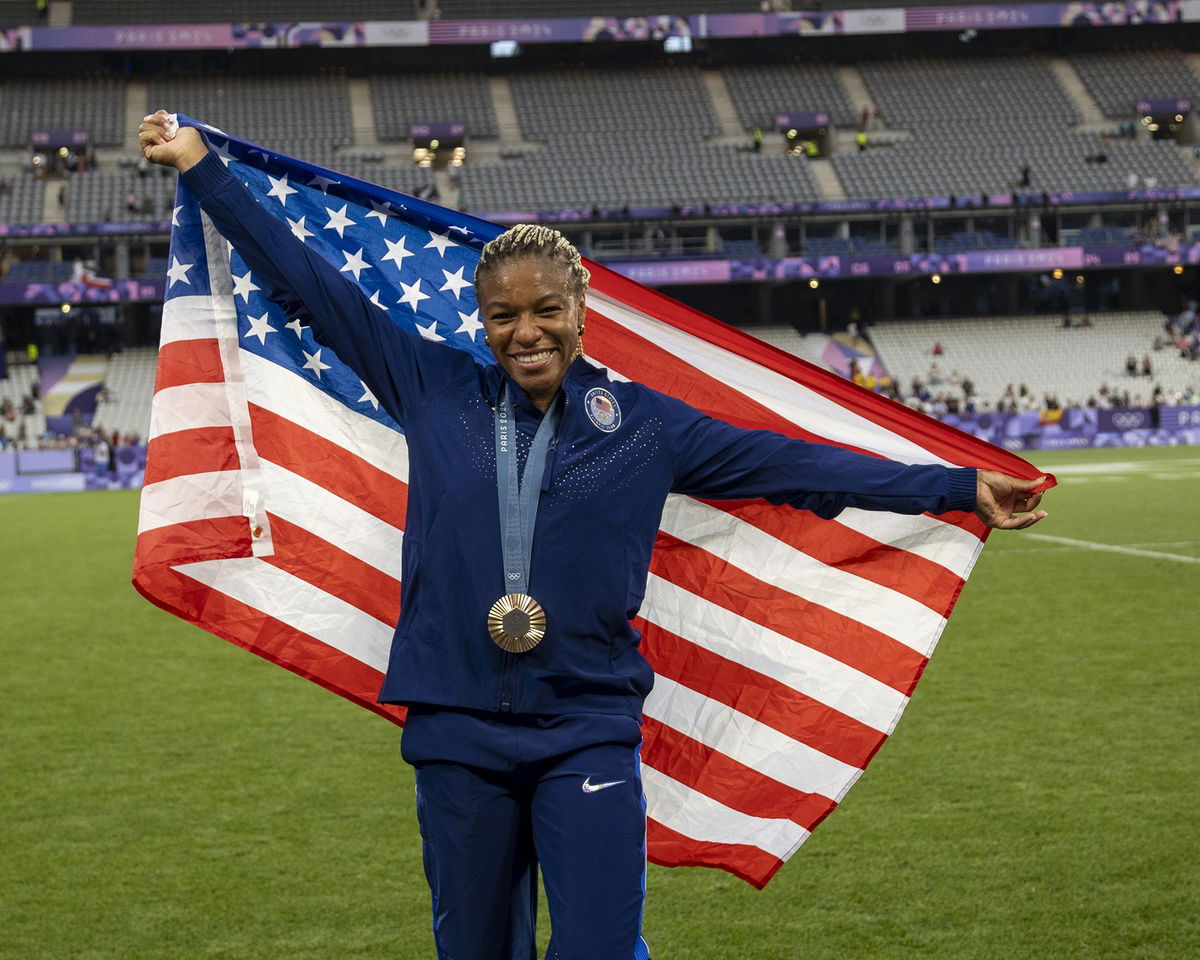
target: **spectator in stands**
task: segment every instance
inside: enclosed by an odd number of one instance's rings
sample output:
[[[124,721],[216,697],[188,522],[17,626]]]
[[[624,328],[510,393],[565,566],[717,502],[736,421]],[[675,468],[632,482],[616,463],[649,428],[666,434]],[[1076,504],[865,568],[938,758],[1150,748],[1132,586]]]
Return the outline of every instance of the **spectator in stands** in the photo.
[[[1128,354],[1125,365],[1126,374],[1130,376],[1138,376],[1138,365],[1136,357],[1132,354]]]
[[[860,130],[855,137],[855,143],[859,152],[865,152],[868,144],[868,137],[865,130]]]
[[[140,212],[141,206],[141,201],[137,194],[132,190],[127,193],[125,204],[126,212],[131,215],[135,215]]]
[[[762,149],[763,133],[761,127],[757,125],[755,125],[752,132],[752,148],[755,153],[760,153]]]
[[[1024,188],[1032,187],[1032,170],[1031,165],[1027,160],[1021,168],[1021,173],[1018,185]]]
[[[1141,366],[1141,374],[1147,377],[1151,377],[1153,373],[1151,359],[1148,353],[1144,354]]]

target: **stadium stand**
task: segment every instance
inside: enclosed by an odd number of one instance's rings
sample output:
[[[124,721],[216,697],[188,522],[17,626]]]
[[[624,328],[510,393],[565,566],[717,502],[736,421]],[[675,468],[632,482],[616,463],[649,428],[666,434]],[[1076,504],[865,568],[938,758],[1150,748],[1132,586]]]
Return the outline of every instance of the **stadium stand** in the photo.
[[[97,223],[118,220],[169,220],[175,193],[175,175],[163,175],[156,167],[145,177],[132,170],[93,171],[72,176],[67,187],[66,217],[70,222]]]
[[[672,140],[666,136],[621,142],[606,134],[591,134],[560,143],[520,160],[463,168],[460,204],[473,211],[549,210],[568,207],[592,207],[607,208],[706,205],[725,203],[760,203],[770,199],[816,199],[820,193],[804,158],[747,154],[733,146],[698,143],[686,138]]]
[[[747,131],[756,126],[766,130],[775,130],[775,115],[781,112],[828,111],[835,125],[850,127],[859,122],[834,66],[797,59],[785,64],[767,63],[732,64],[725,66],[722,71],[731,97],[737,109],[742,127]]]
[[[439,72],[435,74],[375,74],[370,77],[370,89],[377,136],[380,141],[407,141],[410,135],[409,128],[412,123],[464,123],[469,137],[494,137],[498,135],[497,121],[487,75],[480,72]]]
[[[350,145],[354,138],[350,100],[344,72],[339,69],[324,69],[310,74],[283,74],[243,77],[211,72],[193,76],[150,76],[148,83],[148,103],[153,104],[172,104],[172,109],[199,118],[266,146],[298,141],[308,145]]]
[[[107,433],[115,431],[123,436],[132,434],[145,440],[148,436],[157,357],[157,349],[152,347],[132,347],[113,355],[110,360],[104,384],[110,398],[99,400],[92,424]]]
[[[1136,116],[1136,103],[1142,99],[1190,99],[1194,105],[1200,104],[1200,80],[1189,68],[1182,54],[1174,48],[1146,48],[1102,53],[1073,54],[1069,61],[1106,117],[1117,119],[1130,119]]]
[[[728,144],[704,142],[721,131],[699,70],[692,66],[640,67],[618,71],[566,66],[511,75],[513,99],[521,129],[529,140],[546,142],[546,147],[512,160],[463,168],[460,202],[475,211],[544,210],[567,207],[701,206],[718,203],[752,203],[774,198],[813,199],[820,195],[816,184],[802,159],[778,155],[753,155]]]
[[[523,136],[532,141],[549,141],[578,136],[582,130],[591,133],[614,131],[625,135],[628,149],[639,149],[651,134],[677,134],[699,139],[719,135],[721,127],[712,107],[699,69],[690,65],[660,66],[635,66],[614,70],[564,63],[541,70],[514,73],[511,77],[512,94]]]
[[[890,374],[905,393],[914,377],[928,383],[931,363],[936,362],[944,379],[956,372],[973,380],[977,397],[994,405],[1009,385],[1025,384],[1039,401],[1045,394],[1055,395],[1062,404],[1085,404],[1104,385],[1147,403],[1154,386],[1160,383],[1169,396],[1200,382],[1200,368],[1171,349],[1153,351],[1155,340],[1163,334],[1164,315],[1150,311],[1093,314],[1089,326],[1063,327],[1062,316],[1020,316],[898,322],[872,325],[866,332]],[[1152,353],[1154,376],[1129,376],[1123,367],[1128,356],[1142,357]],[[930,387],[936,393],[957,390],[948,383]],[[935,342],[945,351],[935,358],[930,352]]]
[[[7,351],[6,356],[7,378],[0,380],[0,407],[11,408],[11,414],[6,414],[0,421],[6,438],[10,441],[16,441],[23,427],[26,438],[31,439],[43,434],[46,427],[41,401],[35,404],[35,414],[23,415],[21,411],[25,398],[31,395],[38,377],[37,367],[27,363],[24,351]]]
[[[1071,132],[1079,113],[1043,58],[1027,56],[938,60],[895,60],[862,63],[860,71],[888,127],[911,130],[912,138],[865,151],[834,155],[833,163],[849,196],[876,197],[993,193],[1012,191],[1120,190],[1128,188],[1131,174],[1141,183],[1149,179],[1163,187],[1195,184],[1192,168],[1173,143],[1113,139],[1107,148],[1107,163],[1087,163],[1087,158],[1097,152],[1098,135]],[[1025,163],[1032,168],[1029,186],[1019,183]],[[1030,103],[1038,104],[1036,117],[1029,116]],[[996,89],[1008,91],[1004,97],[995,96]]]
[[[3,179],[9,186],[8,191],[0,191],[0,223],[27,223],[40,221],[42,217],[45,183],[26,171],[15,175],[5,174]]]
[[[123,80],[112,74],[96,73],[91,75],[72,77],[6,77],[0,88],[0,146],[28,148],[33,131],[56,130],[88,131],[93,145],[110,146],[122,144],[125,136],[124,124],[125,86]]]

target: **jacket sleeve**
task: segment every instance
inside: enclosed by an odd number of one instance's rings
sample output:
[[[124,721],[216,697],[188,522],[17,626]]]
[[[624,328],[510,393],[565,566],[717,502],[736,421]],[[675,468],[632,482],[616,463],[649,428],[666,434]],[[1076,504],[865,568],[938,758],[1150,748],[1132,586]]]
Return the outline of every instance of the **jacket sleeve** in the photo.
[[[713,500],[761,498],[776,505],[787,504],[830,520],[848,507],[908,514],[974,511],[976,496],[976,469],[950,468],[939,465],[910,465],[844,450],[835,446],[789,438],[771,431],[742,429],[713,418],[680,401],[658,393],[675,463],[674,492]]]
[[[223,237],[232,243],[262,285],[265,295],[292,317],[301,316],[311,325],[317,341],[333,349],[337,356],[359,375],[383,406],[400,423],[429,395],[476,367],[473,359],[465,352],[427,341],[390,320],[360,289],[318,253],[297,240],[282,221],[268,212],[224,166],[219,157],[211,153],[181,176]]]

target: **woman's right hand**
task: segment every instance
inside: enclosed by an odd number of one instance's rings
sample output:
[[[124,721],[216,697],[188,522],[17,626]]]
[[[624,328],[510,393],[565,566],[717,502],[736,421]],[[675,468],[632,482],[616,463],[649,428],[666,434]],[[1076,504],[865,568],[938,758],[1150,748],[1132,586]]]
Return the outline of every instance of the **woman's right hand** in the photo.
[[[139,128],[139,143],[146,158],[153,163],[174,167],[180,172],[184,172],[204,158],[209,150],[198,131],[190,127],[180,127],[172,134],[170,116],[164,109],[155,113],[145,117]]]

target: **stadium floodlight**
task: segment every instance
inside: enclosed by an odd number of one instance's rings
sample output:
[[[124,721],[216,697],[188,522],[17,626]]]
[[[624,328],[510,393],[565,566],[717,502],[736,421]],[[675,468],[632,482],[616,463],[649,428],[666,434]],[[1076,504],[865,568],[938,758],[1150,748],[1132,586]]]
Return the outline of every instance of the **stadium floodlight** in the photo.
[[[490,52],[493,59],[509,58],[518,56],[520,52],[520,46],[518,42],[514,40],[501,40],[490,43]]]
[[[933,273],[930,278],[932,283],[936,285],[941,283],[942,279],[941,275],[937,273]]]
[[[664,52],[669,53],[687,53],[692,51],[692,39],[690,35],[683,36],[669,36],[665,38],[663,45]]]

